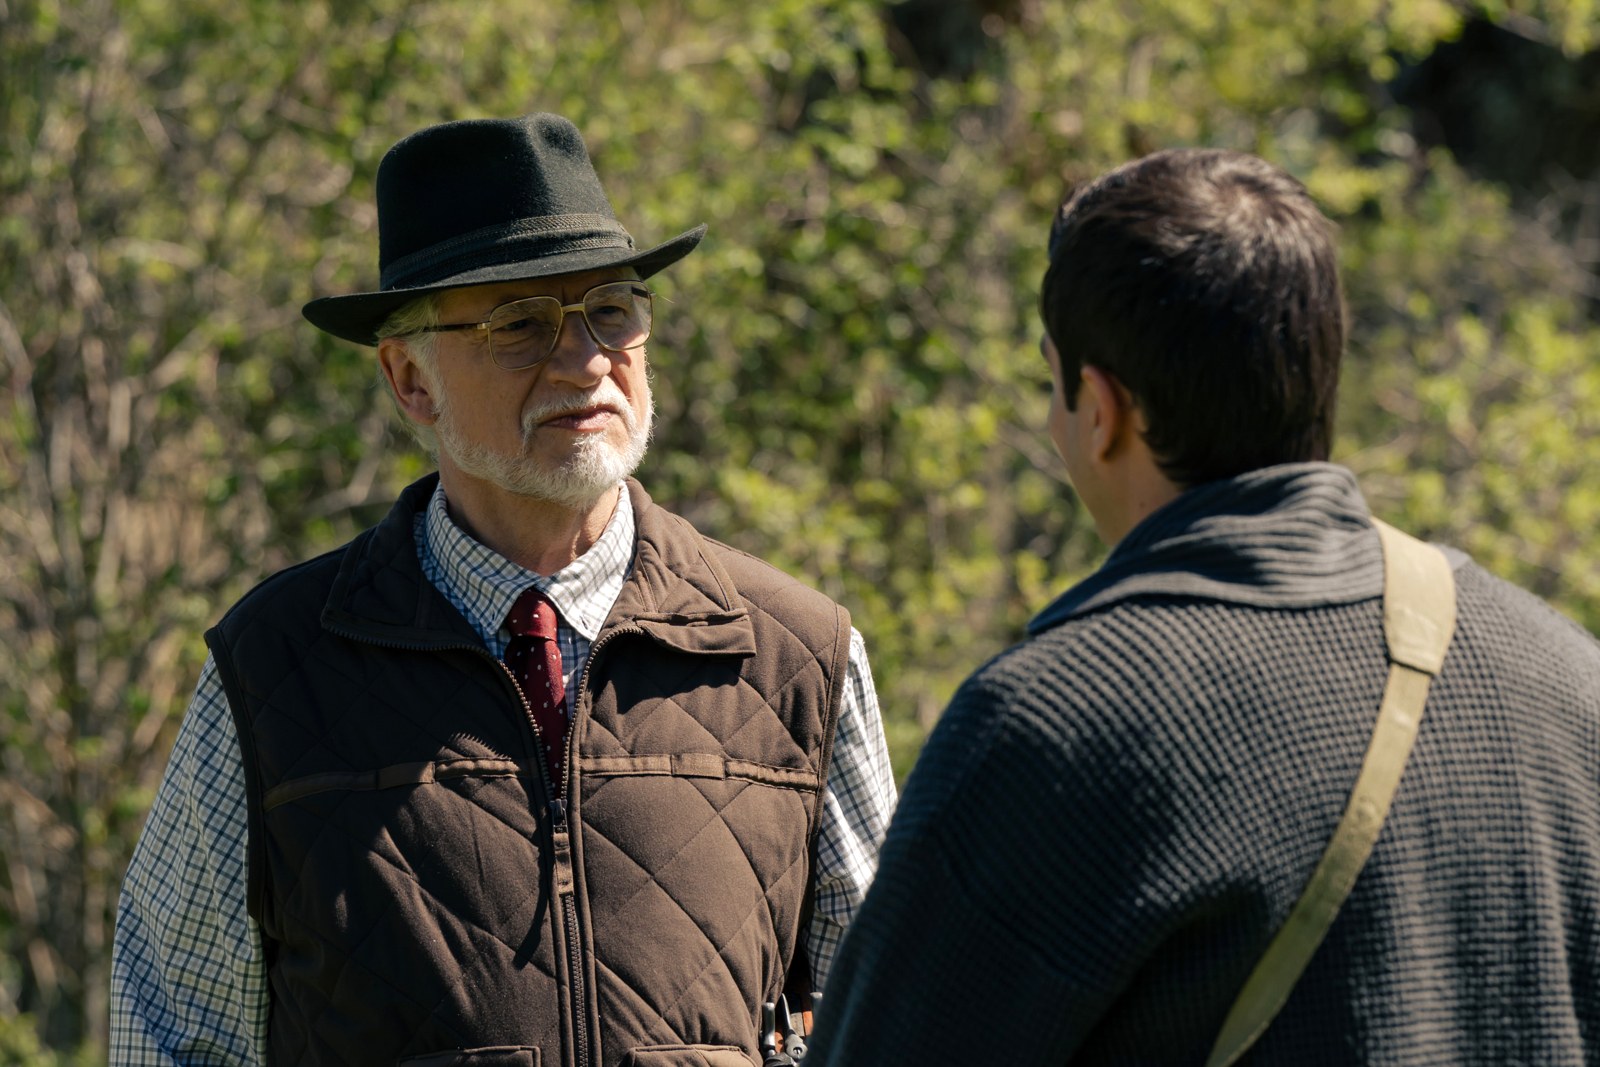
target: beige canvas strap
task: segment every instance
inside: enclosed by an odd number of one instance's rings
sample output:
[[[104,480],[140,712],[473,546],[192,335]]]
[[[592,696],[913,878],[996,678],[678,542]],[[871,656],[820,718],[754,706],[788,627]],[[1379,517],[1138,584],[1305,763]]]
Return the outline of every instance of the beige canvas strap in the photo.
[[[1391,666],[1374,732],[1346,809],[1321,860],[1296,905],[1247,980],[1225,1020],[1206,1067],[1229,1067],[1245,1054],[1276,1016],[1328,931],[1366,861],[1381,830],[1417,733],[1431,680],[1438,673],[1456,625],[1455,581],[1449,563],[1441,551],[1376,520],[1384,555],[1384,630]]]

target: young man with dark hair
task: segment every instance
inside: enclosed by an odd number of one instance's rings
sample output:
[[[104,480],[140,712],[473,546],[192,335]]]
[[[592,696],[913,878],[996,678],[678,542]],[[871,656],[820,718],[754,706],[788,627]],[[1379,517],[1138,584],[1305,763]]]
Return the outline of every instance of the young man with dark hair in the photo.
[[[1391,616],[1433,616],[1394,579],[1395,533],[1374,523],[1350,472],[1327,462],[1344,322],[1332,228],[1297,181],[1261,160],[1231,152],[1180,149],[1128,163],[1070,197],[1055,224],[1041,308],[1055,386],[1048,431],[1111,553],[1102,568],[1040,613],[1023,642],[985,664],[956,694],[907,783],[873,887],[840,951],[807,1064],[1231,1064],[1219,1035],[1254,994],[1282,1005],[1252,1026],[1251,1062],[1282,1064],[1477,1064],[1594,1062],[1600,1002],[1600,645],[1578,626],[1454,552],[1409,542],[1454,599],[1454,624],[1435,627],[1437,657],[1425,668],[1393,634]],[[1391,797],[1374,807],[1363,798],[1374,753],[1384,753],[1395,676],[1424,673]],[[1325,918],[1298,971],[1276,969],[1282,927],[1297,937],[1308,900]],[[1350,823],[1371,848],[1325,908],[1325,855],[1342,857]]]
[[[1255,156],[1213,153],[1169,153],[1112,173],[1086,189],[1059,212],[1050,237],[1051,262],[1044,280],[1040,309],[1048,337],[1058,339],[1064,381],[1075,382],[1086,365],[1111,375],[1134,396],[1149,425],[1143,436],[1164,475],[1177,485],[1196,485],[1282,462],[1328,460],[1345,327],[1332,226],[1293,178]],[[1068,410],[1076,410],[1077,395],[1069,389],[1063,399]]]

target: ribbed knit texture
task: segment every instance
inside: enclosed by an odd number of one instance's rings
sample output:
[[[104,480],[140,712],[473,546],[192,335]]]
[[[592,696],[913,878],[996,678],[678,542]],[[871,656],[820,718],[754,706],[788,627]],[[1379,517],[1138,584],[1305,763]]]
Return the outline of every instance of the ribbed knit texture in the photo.
[[[1352,477],[1326,464],[1268,469],[1189,493],[1133,531],[1098,574],[1040,614],[1032,638],[985,665],[960,689],[918,761],[885,844],[878,878],[837,959],[809,1064],[1201,1064],[1241,984],[1304,887],[1344,806],[1375,720],[1386,668],[1381,627],[1381,552]],[[1600,1062],[1600,654],[1591,636],[1534,599],[1455,555],[1461,621],[1390,816],[1351,897],[1283,1011],[1245,1062],[1262,1064],[1576,1064]]]

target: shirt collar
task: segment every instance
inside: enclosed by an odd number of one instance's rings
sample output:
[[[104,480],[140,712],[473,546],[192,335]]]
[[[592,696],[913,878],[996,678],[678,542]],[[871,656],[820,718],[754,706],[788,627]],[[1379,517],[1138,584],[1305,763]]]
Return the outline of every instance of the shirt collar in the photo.
[[[1192,488],[1142,521],[1115,548],[1099,570],[1061,596],[1028,624],[1033,635],[1071,618],[1135,596],[1171,596],[1207,599],[1274,609],[1295,609],[1355,602],[1381,594],[1383,586],[1382,554],[1365,501],[1350,471],[1328,463],[1298,463],[1266,468]]]
[[[600,538],[583,555],[552,575],[540,575],[513,562],[478,542],[449,518],[442,482],[435,490],[426,508],[420,539],[425,571],[435,570],[448,598],[459,607],[486,644],[492,645],[516,599],[528,588],[536,588],[551,600],[563,621],[591,642],[596,639],[631,569],[635,534],[635,518],[629,492],[623,487],[615,510]]]

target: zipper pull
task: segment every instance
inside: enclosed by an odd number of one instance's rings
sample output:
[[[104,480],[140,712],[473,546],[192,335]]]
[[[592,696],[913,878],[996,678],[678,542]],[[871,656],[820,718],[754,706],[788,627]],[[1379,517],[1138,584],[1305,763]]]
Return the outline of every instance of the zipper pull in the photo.
[[[549,810],[557,828],[564,828],[567,820],[567,805],[564,797],[558,797],[549,801]]]

